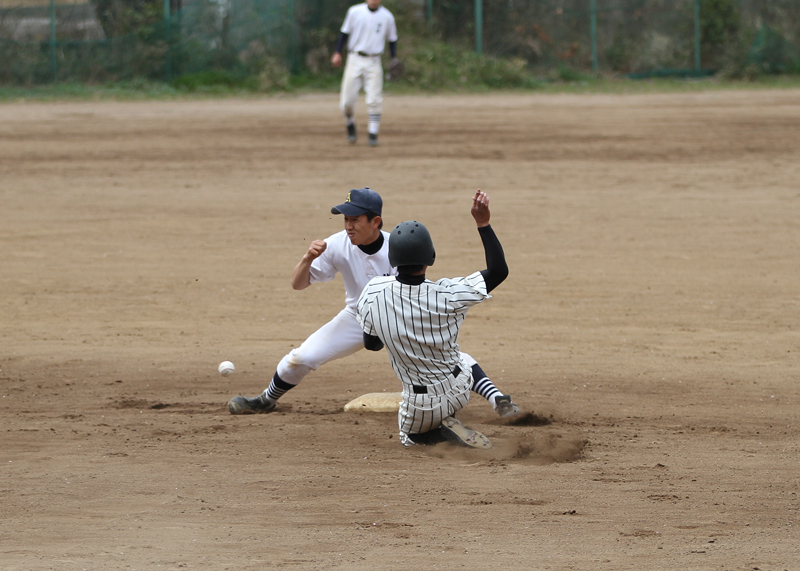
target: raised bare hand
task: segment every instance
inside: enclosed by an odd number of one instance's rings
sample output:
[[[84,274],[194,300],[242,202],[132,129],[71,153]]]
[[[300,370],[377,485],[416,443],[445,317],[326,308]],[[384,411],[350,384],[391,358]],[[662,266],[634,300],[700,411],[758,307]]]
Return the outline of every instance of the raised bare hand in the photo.
[[[471,213],[476,222],[478,227],[483,227],[488,226],[490,221],[489,198],[487,194],[479,189],[477,190],[473,199],[473,203]]]

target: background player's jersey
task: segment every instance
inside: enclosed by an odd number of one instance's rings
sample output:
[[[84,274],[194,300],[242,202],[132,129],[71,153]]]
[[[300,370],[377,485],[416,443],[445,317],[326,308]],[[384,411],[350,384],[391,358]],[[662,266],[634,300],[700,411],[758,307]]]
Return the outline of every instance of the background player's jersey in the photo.
[[[463,370],[467,365],[463,363],[457,341],[459,329],[470,307],[489,298],[483,276],[477,272],[463,278],[441,279],[436,282],[426,281],[419,285],[403,284],[393,277],[372,279],[364,290],[358,302],[358,318],[363,330],[368,334],[379,337],[390,354],[392,365],[399,379],[405,384],[420,385],[436,385],[451,376],[456,365]]]
[[[386,41],[394,42],[398,40],[396,25],[394,17],[389,10],[381,6],[374,12],[369,10],[366,3],[350,6],[340,32],[348,35],[348,50],[352,52],[361,52],[371,55],[378,55],[383,53]]]
[[[346,305],[355,310],[359,296],[364,288],[371,279],[378,276],[394,276],[398,271],[389,264],[388,255],[389,234],[381,230],[384,240],[383,245],[377,253],[370,255],[366,254],[357,246],[353,245],[347,235],[346,231],[342,230],[326,239],[327,246],[325,251],[312,262],[310,270],[310,283],[319,282],[325,282],[333,280],[337,273],[341,273],[345,285]]]

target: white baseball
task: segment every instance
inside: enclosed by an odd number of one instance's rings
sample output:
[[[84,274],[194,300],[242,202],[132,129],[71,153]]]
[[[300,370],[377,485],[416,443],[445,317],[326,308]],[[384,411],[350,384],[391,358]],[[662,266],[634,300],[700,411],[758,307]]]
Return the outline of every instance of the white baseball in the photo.
[[[219,365],[218,370],[221,375],[226,376],[234,372],[235,368],[233,363],[229,361],[224,361]]]

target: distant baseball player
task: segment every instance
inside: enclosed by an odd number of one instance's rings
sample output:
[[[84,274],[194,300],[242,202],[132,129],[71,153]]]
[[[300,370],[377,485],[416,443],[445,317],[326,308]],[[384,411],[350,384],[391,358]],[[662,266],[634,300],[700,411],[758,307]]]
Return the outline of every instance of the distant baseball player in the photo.
[[[344,357],[364,348],[363,334],[356,316],[356,304],[361,291],[371,279],[377,276],[393,276],[398,272],[389,262],[389,234],[382,230],[382,200],[379,194],[368,188],[350,190],[345,202],[331,209],[332,214],[343,214],[345,229],[323,240],[314,240],[292,273],[291,284],[294,290],[302,290],[314,283],[332,281],[337,273],[341,274],[345,285],[346,305],[334,318],[283,357],[267,389],[261,395],[251,398],[236,396],[229,401],[230,414],[270,413],[275,409],[279,398],[297,385],[311,372],[327,362]],[[471,356],[463,354],[464,362],[471,368],[474,378],[472,389],[488,400],[501,417],[513,416],[522,412],[509,396],[501,393]]]
[[[383,70],[381,60],[387,39],[392,59],[396,60],[396,46],[398,38],[395,20],[391,12],[381,5],[381,0],[367,0],[366,2],[352,6],[348,10],[335,51],[331,59],[332,66],[337,67],[341,66],[343,49],[347,46],[348,54],[341,87],[340,104],[345,117],[348,140],[352,143],[356,143],[357,135],[354,114],[359,92],[363,87],[368,111],[369,146],[377,146],[382,111],[383,89]]]
[[[358,300],[358,318],[364,332],[365,346],[372,351],[387,347],[394,371],[403,384],[402,399],[399,412],[400,441],[407,446],[447,440],[474,447],[491,447],[488,439],[480,433],[463,426],[453,415],[468,403],[474,372],[464,359],[457,342],[459,329],[471,307],[489,298],[489,293],[507,277],[508,269],[502,247],[490,224],[489,198],[479,189],[473,199],[472,212],[484,247],[487,269],[459,278],[446,278],[433,282],[425,278],[426,269],[435,261],[435,250],[428,230],[417,221],[403,222],[394,228],[389,238],[389,261],[398,271],[397,275],[372,278]]]

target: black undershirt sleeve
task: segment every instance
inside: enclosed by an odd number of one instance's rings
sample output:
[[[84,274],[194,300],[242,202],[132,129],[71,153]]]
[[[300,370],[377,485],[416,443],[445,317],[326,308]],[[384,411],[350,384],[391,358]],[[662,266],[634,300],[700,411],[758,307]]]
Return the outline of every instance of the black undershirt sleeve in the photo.
[[[487,292],[490,292],[507,278],[509,271],[505,258],[503,249],[496,235],[490,225],[485,227],[477,228],[481,237],[485,252],[487,269],[481,271],[487,288]]]
[[[383,342],[381,341],[379,337],[368,334],[365,331],[363,334],[364,345],[367,350],[374,351],[380,351],[384,346]]]
[[[350,34],[340,33],[335,52],[339,53],[343,53],[342,52],[346,44]]]
[[[397,42],[395,41],[393,42],[389,42],[390,54],[391,58],[394,58],[398,56],[396,56],[397,50]]]

